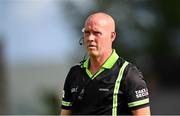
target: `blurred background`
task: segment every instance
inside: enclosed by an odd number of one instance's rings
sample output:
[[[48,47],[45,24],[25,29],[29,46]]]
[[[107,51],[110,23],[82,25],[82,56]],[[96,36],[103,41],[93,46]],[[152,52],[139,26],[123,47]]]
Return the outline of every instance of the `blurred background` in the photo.
[[[0,0],[0,93],[0,114],[27,115],[50,114],[58,114],[60,109],[62,90],[65,78],[68,72],[70,67],[80,61],[83,57],[85,53],[84,49],[78,42],[82,35],[81,30],[86,17],[92,13],[102,11],[110,14],[114,17],[116,24],[117,37],[114,46],[120,56],[133,63],[140,68],[147,82],[150,94],[151,110],[153,114],[180,114],[180,110],[179,106],[180,102],[180,78],[178,74],[180,71],[180,0],[94,0]]]

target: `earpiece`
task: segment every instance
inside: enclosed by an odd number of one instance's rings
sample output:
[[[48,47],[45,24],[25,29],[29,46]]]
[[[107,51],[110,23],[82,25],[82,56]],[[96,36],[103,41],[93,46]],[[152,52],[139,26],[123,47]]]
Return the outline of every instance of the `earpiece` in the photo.
[[[84,37],[82,36],[79,40],[79,44],[82,45],[83,45],[83,41]],[[83,34],[85,29],[86,28],[82,28],[81,32],[82,31]]]
[[[79,40],[79,44],[82,45],[83,45],[83,41],[84,37],[81,37]]]

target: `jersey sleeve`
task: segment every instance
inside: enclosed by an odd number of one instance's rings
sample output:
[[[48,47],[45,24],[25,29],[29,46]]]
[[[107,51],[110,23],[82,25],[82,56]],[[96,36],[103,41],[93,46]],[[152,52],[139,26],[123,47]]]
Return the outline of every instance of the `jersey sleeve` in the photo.
[[[141,72],[134,66],[131,65],[128,70],[127,75],[125,79],[125,87],[126,97],[128,104],[127,104],[129,108],[134,109],[138,109],[144,107],[149,106],[149,96],[147,86],[145,81],[143,77]]]
[[[66,78],[64,85],[62,97],[61,107],[62,109],[71,110],[72,106],[72,97],[70,88],[71,78],[72,73],[72,69],[71,68]]]

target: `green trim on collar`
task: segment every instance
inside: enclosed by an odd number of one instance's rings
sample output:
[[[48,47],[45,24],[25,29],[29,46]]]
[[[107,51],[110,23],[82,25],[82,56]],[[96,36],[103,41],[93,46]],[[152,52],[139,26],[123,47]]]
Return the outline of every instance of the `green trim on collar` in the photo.
[[[87,58],[83,64],[83,66],[84,68],[88,68],[89,64],[89,58]]]
[[[109,58],[107,59],[98,72],[94,75],[92,74],[88,68],[89,64],[89,60],[90,61],[88,57],[85,62],[84,62],[82,66],[84,67],[82,68],[86,68],[86,72],[88,76],[92,79],[94,79],[96,77],[102,72],[106,69],[111,69],[118,59],[119,57],[115,50],[113,48],[113,51]]]
[[[112,67],[118,59],[119,57],[114,49],[113,50],[113,51],[111,55],[105,62],[102,67],[104,68],[111,69]]]
[[[86,72],[87,74],[90,78],[94,76],[93,75],[88,68],[86,68]]]

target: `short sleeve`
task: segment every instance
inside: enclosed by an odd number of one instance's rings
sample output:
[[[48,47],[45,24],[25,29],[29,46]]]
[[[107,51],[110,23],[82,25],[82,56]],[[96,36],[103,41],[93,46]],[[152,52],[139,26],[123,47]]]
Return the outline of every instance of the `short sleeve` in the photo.
[[[62,97],[61,108],[64,109],[70,110],[72,107],[72,97],[70,88],[71,78],[72,73],[72,69],[71,69],[68,74],[65,81],[63,91]]]
[[[128,103],[128,107],[132,109],[136,109],[148,106],[149,104],[149,96],[147,86],[145,81],[142,75],[142,74],[135,66],[131,65],[128,70],[125,80],[125,88],[126,98]]]

